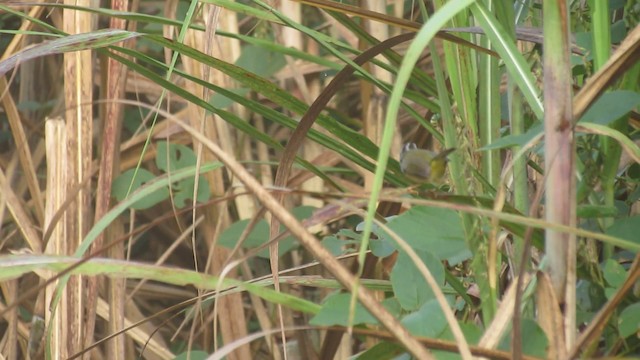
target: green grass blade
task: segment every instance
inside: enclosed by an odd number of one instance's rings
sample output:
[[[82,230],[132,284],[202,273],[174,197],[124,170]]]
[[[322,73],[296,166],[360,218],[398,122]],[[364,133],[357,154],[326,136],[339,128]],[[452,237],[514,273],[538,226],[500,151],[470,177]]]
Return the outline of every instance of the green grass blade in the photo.
[[[491,41],[492,45],[503,60],[508,72],[521,91],[537,118],[542,119],[544,111],[540,97],[540,90],[537,88],[535,79],[532,74],[526,61],[515,45],[512,38],[507,35],[506,31],[485,6],[478,2],[474,2],[470,8],[475,18]]]

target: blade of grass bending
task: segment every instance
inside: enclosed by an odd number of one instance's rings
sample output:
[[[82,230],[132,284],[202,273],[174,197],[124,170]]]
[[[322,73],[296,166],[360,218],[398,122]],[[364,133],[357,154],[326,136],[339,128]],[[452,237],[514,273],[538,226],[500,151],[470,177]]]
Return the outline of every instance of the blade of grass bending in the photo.
[[[478,2],[474,2],[470,8],[475,18],[479,23],[491,41],[492,45],[503,61],[511,77],[520,89],[524,97],[529,104],[532,110],[540,120],[543,116],[543,109],[542,102],[539,95],[540,92],[536,85],[536,81],[531,72],[526,61],[522,55],[517,49],[513,41],[502,26],[488,10],[485,6]]]

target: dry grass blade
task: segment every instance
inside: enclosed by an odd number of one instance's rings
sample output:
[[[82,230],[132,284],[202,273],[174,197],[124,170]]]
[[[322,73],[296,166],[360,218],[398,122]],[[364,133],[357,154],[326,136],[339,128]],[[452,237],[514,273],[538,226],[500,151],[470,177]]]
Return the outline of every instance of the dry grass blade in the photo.
[[[66,230],[64,222],[54,223],[57,210],[62,207],[69,194],[66,190],[68,161],[65,126],[64,122],[61,118],[47,119],[46,128],[47,166],[47,193],[45,217],[45,225],[51,229],[51,236],[44,253],[59,255],[67,255]],[[61,327],[63,316],[68,316],[64,301],[59,310],[53,315],[50,310],[46,312],[44,317],[48,328],[54,330],[49,330],[52,334],[50,341],[54,350],[69,354],[69,350],[61,348],[64,340],[64,331]],[[45,291],[46,304],[50,304],[55,295],[55,282],[48,285]],[[51,276],[46,282],[51,282],[55,276]]]
[[[115,178],[119,175],[120,153],[123,114],[124,110],[122,104],[115,102],[108,102],[103,104],[103,113],[100,159],[96,192],[94,221],[98,222],[108,211],[110,207],[112,185]],[[125,326],[126,311],[125,306],[125,294],[126,279],[109,279],[107,283],[108,327],[110,333],[114,333]],[[101,87],[104,93],[103,98],[114,99],[124,97],[127,80],[125,65],[111,58],[103,59],[106,64],[102,69],[104,82]],[[108,344],[106,353],[109,358],[116,359],[125,359],[125,336],[118,336]],[[104,235],[116,238],[124,232],[121,222],[117,221],[112,227],[98,237],[93,245],[93,249],[101,249],[104,242]],[[115,259],[125,259],[125,245],[120,242],[109,248],[108,257]],[[97,279],[91,279],[89,296],[87,301],[89,308],[94,308],[98,300],[97,287]],[[118,11],[129,11],[129,0],[121,0],[112,2],[112,9]],[[127,21],[123,19],[111,18],[109,28],[125,30],[127,26]],[[93,342],[93,336],[88,336],[85,340],[84,347],[89,347]],[[126,46],[133,47],[135,42],[128,42]],[[128,25],[133,30],[135,22]],[[116,46],[123,46],[123,43],[117,43]]]
[[[37,227],[33,222],[29,215],[29,212],[25,209],[18,196],[12,191],[10,183],[4,172],[0,168],[0,189],[3,189],[2,197],[2,201],[7,207],[22,235],[32,251],[38,253],[42,251],[41,236],[36,231]]]
[[[2,99],[3,106],[8,118],[8,122],[11,128],[11,132],[15,140],[22,171],[24,172],[31,196],[35,201],[35,214],[40,225],[44,224],[44,200],[37,180],[36,169],[27,139],[26,133],[21,122],[21,118],[16,105],[8,90],[8,85],[4,77],[0,77],[0,94],[3,94]]]
[[[548,274],[540,272],[537,275],[538,285],[536,289],[536,302],[539,312],[537,319],[547,335],[549,341],[549,345],[547,349],[547,358],[552,359],[566,358],[565,356],[566,352],[565,337],[563,333],[563,315],[558,305],[559,301],[556,296],[556,291]]]

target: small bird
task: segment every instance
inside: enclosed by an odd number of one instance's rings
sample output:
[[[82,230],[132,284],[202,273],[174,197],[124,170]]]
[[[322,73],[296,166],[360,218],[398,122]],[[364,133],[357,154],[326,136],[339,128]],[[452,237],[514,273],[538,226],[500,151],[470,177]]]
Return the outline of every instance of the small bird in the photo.
[[[403,173],[413,180],[420,182],[427,182],[436,183],[440,181],[445,174],[447,163],[447,156],[456,149],[454,148],[446,149],[437,154],[431,151],[424,149],[419,149],[415,143],[408,143],[404,145],[400,155],[400,166]]]

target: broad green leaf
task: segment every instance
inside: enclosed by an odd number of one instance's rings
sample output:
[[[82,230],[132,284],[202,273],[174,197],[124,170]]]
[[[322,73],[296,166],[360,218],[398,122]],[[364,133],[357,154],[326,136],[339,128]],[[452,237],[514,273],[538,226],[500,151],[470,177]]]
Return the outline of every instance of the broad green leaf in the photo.
[[[161,189],[167,188],[170,182],[178,182],[186,178],[193,177],[198,170],[202,174],[220,168],[223,164],[219,162],[203,164],[199,169],[192,167],[181,169],[173,173],[169,176],[161,176],[149,181],[143,186],[136,191],[132,192],[128,197],[117,204],[99,220],[87,234],[73,255],[78,257],[82,256],[88,250],[90,246],[101,233],[119,216],[137,202]],[[68,278],[64,282],[68,281]]]
[[[167,143],[166,141],[161,141],[157,143],[156,164],[160,170],[169,173],[184,168],[196,165],[197,159],[195,154],[191,148],[180,144]],[[191,204],[193,199],[195,184],[195,178],[187,178],[172,185],[170,190],[175,207],[182,208]],[[210,196],[210,189],[208,181],[204,176],[198,176],[198,191],[196,195],[196,200],[201,203],[207,201]]]
[[[388,342],[379,342],[355,356],[354,360],[392,360],[390,359],[399,360],[403,359],[398,355],[405,353],[404,349],[399,345],[394,343]],[[410,360],[410,357],[406,358]]]
[[[401,322],[412,335],[434,338],[440,338],[441,335],[447,327],[447,322],[440,306],[436,299],[431,299],[423,304],[418,310],[405,316],[401,321]]]
[[[636,303],[626,307],[621,313],[618,319],[618,330],[622,338],[626,338],[634,334],[640,334],[640,303]]]
[[[349,318],[349,306],[351,295],[347,293],[336,293],[328,297],[322,305],[321,310],[308,322],[312,325],[317,326],[328,326],[339,325],[346,326]],[[377,320],[359,303],[356,303],[355,312],[353,319],[353,324],[376,324]]]
[[[157,146],[156,159],[156,164],[161,171],[166,172],[170,172],[190,166],[195,166],[197,161],[196,156],[192,149],[182,144],[168,143],[165,141],[160,141],[155,145]]]
[[[603,275],[608,285],[616,289],[620,287],[624,282],[627,276],[627,273],[622,265],[617,261],[613,259],[606,259],[603,268]]]
[[[277,52],[271,51],[263,47],[252,45],[247,45],[242,48],[241,56],[236,60],[235,65],[240,67],[257,75],[268,79],[287,64],[283,55]]]
[[[111,193],[118,201],[124,200],[131,184],[131,190],[134,191],[145,185],[147,183],[157,178],[157,176],[145,169],[139,169],[136,174],[135,169],[129,169],[121,174],[113,181]],[[141,198],[136,202],[130,205],[132,209],[141,210],[147,209],[169,198],[170,194],[168,187],[163,187],[151,193],[147,196]]]
[[[247,87],[268,98],[275,103],[297,114],[303,114],[307,111],[308,106],[289,92],[282,89],[272,82],[240,67],[207,55],[197,50],[174,41],[169,40],[162,37],[149,35],[145,37],[163,46],[223,72],[227,75],[240,83],[243,87]],[[316,122],[349,146],[337,143],[332,139],[334,144],[333,148],[338,147],[340,154],[346,156],[355,152],[351,148],[357,149],[370,158],[377,158],[378,147],[365,136],[358,132],[340,123],[330,116],[320,114]],[[190,80],[222,93],[221,89],[213,84],[209,84],[179,71],[174,72]],[[321,135],[325,141],[329,140],[327,136],[323,136],[315,131],[309,131],[309,138],[317,142]],[[292,129],[298,124],[295,120],[289,118],[282,124]],[[274,118],[282,114],[272,109],[272,114],[264,116]],[[362,165],[363,159],[357,155],[352,159]],[[152,78],[153,74],[140,70],[145,76]],[[237,98],[234,93],[224,95],[231,99]],[[197,104],[203,100],[195,101],[185,96],[184,98]],[[117,50],[127,53],[126,48]],[[184,93],[184,91],[171,90],[177,93]],[[372,170],[374,166],[365,166],[364,167]],[[129,52],[133,56],[139,56],[139,54]],[[261,104],[255,104],[254,108],[259,108]],[[151,80],[160,83],[155,79]],[[203,105],[207,110],[212,111]]]
[[[640,234],[640,215],[632,216],[615,220],[612,226],[611,226],[604,232],[608,235],[627,240],[635,243],[640,245],[640,237],[637,235]]]
[[[548,341],[544,332],[536,322],[530,319],[522,319],[521,328],[522,346],[522,350],[524,354],[540,358],[546,358],[546,350],[548,345]],[[512,336],[511,330],[510,332],[504,335],[499,346],[499,349],[507,351],[511,350]]]
[[[175,360],[205,360],[209,358],[209,354],[207,352],[196,350],[192,351],[179,353],[174,359]]]
[[[229,248],[234,248],[239,240],[242,233],[243,233],[250,221],[249,219],[244,219],[236,222],[223,231],[218,241],[219,245]],[[255,248],[268,242],[269,238],[269,226],[267,222],[261,219],[256,225],[242,244],[242,248],[249,249]],[[291,237],[287,237],[279,242],[279,256],[283,255],[296,246],[295,243]],[[268,248],[265,248],[257,254],[257,256],[268,259],[269,255]]]
[[[457,212],[447,209],[422,206],[414,206],[408,211],[400,215],[388,223],[388,227],[396,233],[410,245],[415,249],[428,251],[434,254],[442,260],[447,260],[452,266],[470,258],[471,254],[466,243],[461,220]]]
[[[271,51],[266,48],[253,45],[247,45],[242,48],[241,56],[236,60],[235,65],[240,67],[257,75],[265,78],[269,78],[286,64],[284,57],[281,53]],[[216,107],[225,108],[233,104],[232,100],[219,93],[215,93],[211,100],[211,104]],[[246,88],[229,89],[241,96],[245,96],[250,90]]]
[[[377,257],[382,258],[386,257],[390,255],[395,251],[395,247],[393,243],[385,237],[381,237],[377,239],[372,239],[369,244],[372,254]]]
[[[331,252],[333,256],[338,256],[342,255],[348,251],[346,247],[348,245],[356,244],[358,241],[345,239],[347,240],[340,239],[335,236],[327,236],[320,242],[324,247]]]
[[[249,218],[245,220],[241,220],[233,224],[223,231],[218,241],[220,245],[229,248],[234,248],[250,221]],[[267,243],[269,240],[269,226],[266,221],[260,220],[255,226],[243,243],[242,247],[248,249],[255,248]],[[283,255],[298,245],[294,237],[289,236],[279,241],[279,256]],[[310,217],[315,209],[309,206],[300,206],[292,210],[293,214],[299,221]],[[266,248],[258,252],[257,256],[268,259],[269,257],[269,250]]]
[[[409,256],[405,252],[401,251],[391,272],[390,278],[395,295],[402,307],[407,310],[416,310],[426,302],[434,298],[433,291]],[[427,267],[439,285],[443,287],[445,277],[444,268],[440,260],[429,251],[416,249],[415,251],[423,262]]]
[[[228,108],[235,103],[233,100],[227,97],[220,92],[216,92],[211,98],[209,102],[212,106],[217,108],[224,109]],[[227,90],[241,97],[245,97],[246,95],[250,93],[250,89],[246,88],[231,88]]]
[[[317,326],[331,326],[335,325],[342,326],[348,326],[351,294],[347,293],[336,293],[329,296],[323,304],[321,310],[308,322],[312,325]],[[356,304],[353,324],[378,324],[378,320],[358,302]],[[391,299],[383,300],[383,306],[394,315],[398,316],[400,310],[395,300]]]
[[[477,344],[480,340],[484,332],[476,325],[472,323],[465,323],[459,322],[459,325],[465,337],[469,344]],[[454,352],[450,352],[435,350],[434,354],[437,360],[457,360],[462,359],[460,355]],[[440,337],[441,340],[445,340],[456,341],[451,331],[449,325],[444,332]]]
[[[189,178],[174,184],[171,188],[172,200],[176,207],[180,209],[193,204],[193,200],[195,185],[195,178]],[[198,179],[198,185],[196,197],[196,203],[204,203],[210,199],[210,189],[208,180],[201,175]]]
[[[585,122],[594,123],[602,125],[607,125],[620,118],[636,108],[640,103],[640,94],[635,92],[629,91],[619,90],[617,91],[612,91],[604,94],[592,105],[589,108],[580,119],[581,122]]]
[[[614,217],[618,215],[618,210],[615,206],[593,205],[578,205],[577,212],[578,217],[583,218],[593,218],[610,217]]]

